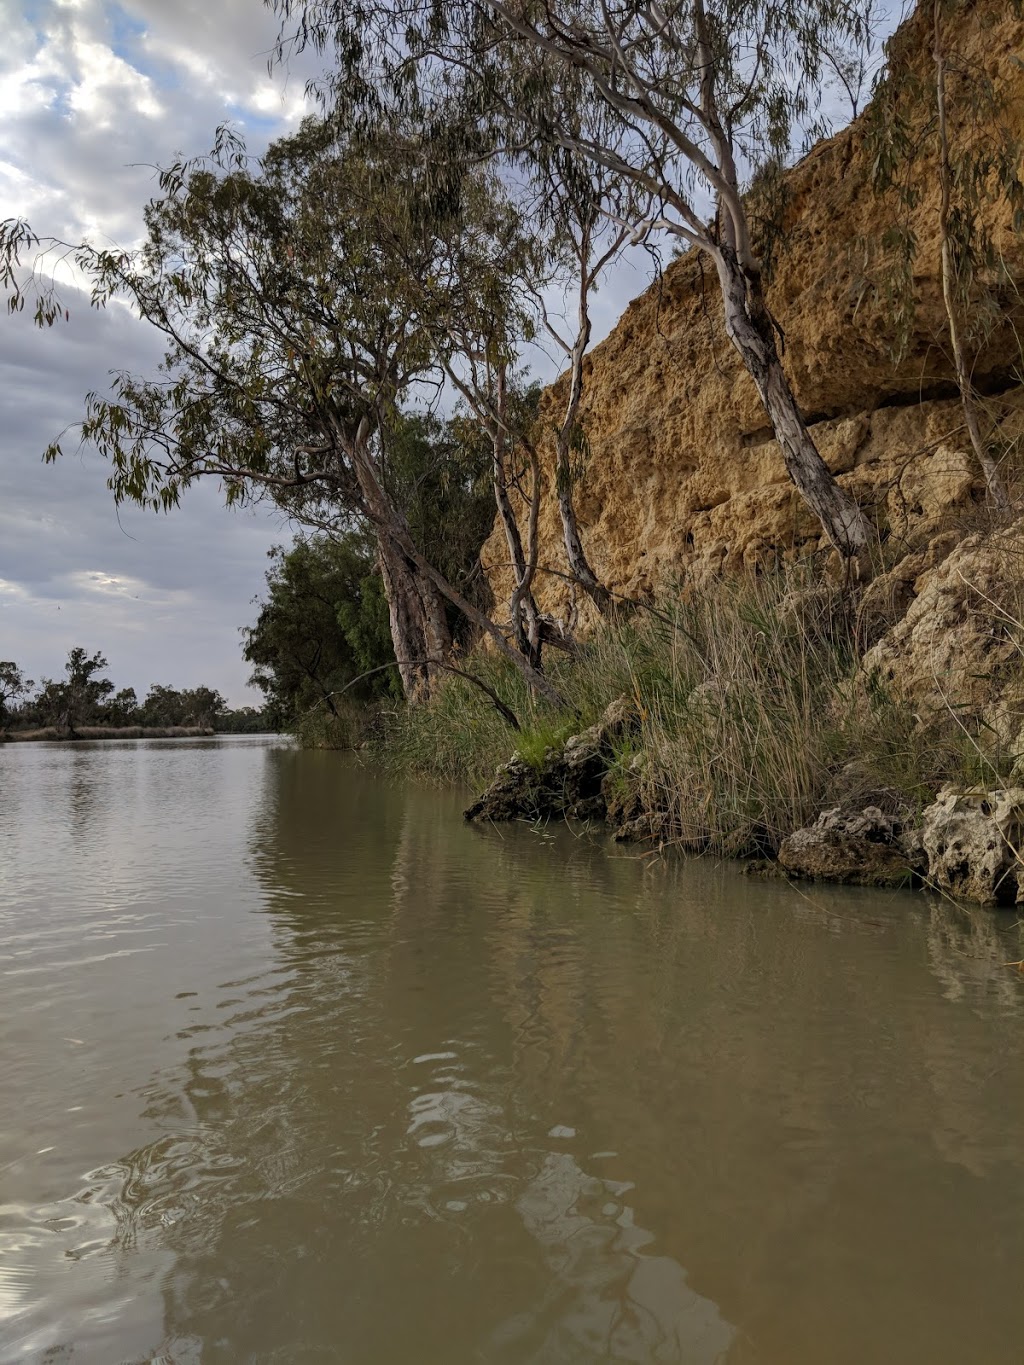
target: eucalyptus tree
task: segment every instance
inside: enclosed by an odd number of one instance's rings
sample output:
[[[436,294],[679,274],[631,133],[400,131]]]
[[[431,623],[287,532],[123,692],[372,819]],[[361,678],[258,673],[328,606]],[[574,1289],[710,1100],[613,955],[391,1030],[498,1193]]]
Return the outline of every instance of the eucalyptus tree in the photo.
[[[555,483],[565,552],[571,578],[584,589],[602,615],[610,611],[615,599],[596,574],[584,549],[576,507],[575,489],[586,473],[590,447],[581,418],[585,381],[585,363],[593,333],[592,298],[604,273],[630,239],[629,218],[650,207],[650,196],[608,166],[590,163],[558,144],[539,144],[527,149],[526,164],[537,191],[537,217],[551,235],[555,252],[563,266],[560,276],[565,304],[562,317],[553,317],[543,289],[536,294],[544,332],[560,351],[566,363],[564,403],[553,425],[555,452]],[[562,115],[574,118],[577,132],[587,126],[597,139],[610,141],[614,135],[605,108],[579,93]]]
[[[36,700],[36,707],[44,719],[72,737],[76,736],[76,726],[102,720],[104,704],[114,690],[114,682],[99,676],[109,667],[106,659],[99,651],[90,655],[84,647],[76,646],[70,650],[65,665],[66,678],[62,680],[42,679],[40,692]]]
[[[542,488],[540,461],[532,431],[535,409],[527,394],[521,354],[535,334],[534,299],[544,282],[547,253],[523,227],[518,208],[496,175],[479,168],[462,179],[463,212],[445,243],[441,268],[421,281],[425,315],[437,331],[438,352],[447,381],[485,434],[490,446],[492,495],[507,549],[512,585],[508,602],[509,627],[517,650],[537,668],[541,663],[545,632],[533,591],[539,556],[539,516]],[[517,491],[527,505],[525,540],[514,503]]]
[[[450,96],[449,77],[476,90],[483,113],[492,108],[492,93],[516,80],[521,116],[542,145],[557,146],[636,185],[656,205],[652,214],[630,216],[626,225],[637,242],[657,230],[707,254],[717,272],[723,300],[725,328],[765,407],[790,476],[836,549],[865,568],[872,527],[857,503],[833,478],[811,437],[780,358],[777,324],[766,300],[765,280],[744,195],[745,184],[762,166],[786,160],[799,136],[816,132],[816,111],[830,72],[828,55],[868,38],[862,15],[846,0],[508,0],[456,0],[443,6],[424,0],[267,0],[282,17],[281,53],[292,43],[332,50],[337,61],[332,87],[346,118],[392,102],[433,107],[439,119]],[[607,109],[610,138],[567,117],[566,101],[580,85]]]
[[[403,402],[439,376],[438,331],[424,319],[422,281],[434,279],[461,209],[458,179],[438,180],[421,143],[397,129],[381,127],[358,143],[321,120],[308,120],[298,133],[273,145],[261,162],[251,163],[237,139],[223,132],[211,159],[178,164],[161,175],[161,196],[146,209],[147,240],[135,254],[81,246],[73,252],[78,269],[91,280],[95,304],[122,297],[166,339],[163,373],[157,380],[118,373],[110,395],[89,394],[80,433],[110,461],[109,485],[116,499],[169,510],[196,479],[220,479],[229,502],[266,496],[307,526],[339,534],[365,523],[373,528],[397,662],[407,696],[422,697],[445,666],[453,642],[445,604],[450,601],[514,661],[534,688],[554,699],[554,690],[478,605],[452,585],[421,551],[388,475],[389,454]],[[61,315],[61,302],[45,276],[24,281],[17,262],[31,247],[48,247],[20,224],[7,223],[0,234],[0,254],[12,308],[36,291],[38,321],[51,323]],[[50,460],[62,453],[59,441],[46,452]]]
[[[546,407],[542,428],[518,436],[531,476],[526,519],[527,540],[533,551],[525,554],[517,544],[519,534],[506,509],[501,516],[517,576],[532,580],[536,571],[536,535],[540,498],[539,460],[534,443],[550,428],[554,449],[554,487],[570,581],[582,587],[603,614],[612,607],[613,596],[599,580],[586,554],[576,509],[576,488],[586,473],[589,445],[581,418],[586,359],[593,334],[592,299],[604,273],[630,239],[627,217],[650,206],[650,197],[606,166],[595,166],[558,144],[534,138],[529,118],[524,118],[521,94],[530,74],[511,63],[502,80],[488,79],[483,90],[476,73],[455,83],[471,133],[463,132],[467,151],[479,159],[485,150],[502,171],[490,177],[491,201],[508,200],[508,225],[486,271],[493,278],[504,278],[506,295],[514,301],[505,316],[513,318],[512,336],[553,348],[565,366],[565,399],[552,416],[554,397]],[[561,124],[612,140],[619,130],[611,125],[605,106],[592,98],[577,78],[559,100]],[[448,146],[455,143],[454,121],[449,117]]]
[[[15,661],[0,661],[0,730],[8,728],[12,717],[13,705],[33,688],[33,681],[25,676],[24,672]]]
[[[133,723],[138,723],[140,718],[138,699],[135,689],[129,686],[118,690],[108,699],[104,707],[104,718],[107,723],[117,726],[127,726]]]
[[[449,104],[444,138],[434,145],[450,167],[462,167],[463,213],[449,241],[444,274],[424,282],[428,313],[440,327],[446,377],[491,441],[494,504],[507,551],[512,584],[508,605],[511,631],[518,648],[539,666],[544,642],[566,645],[568,636],[539,611],[534,592],[539,569],[539,516],[546,483],[538,443],[542,436],[524,361],[531,347],[552,342],[568,364],[568,390],[564,409],[551,423],[554,440],[553,484],[561,518],[569,575],[606,611],[612,599],[595,574],[584,551],[575,509],[574,488],[583,471],[586,442],[580,419],[585,359],[592,334],[591,298],[603,271],[625,242],[627,233],[606,211],[620,209],[632,190],[606,171],[593,178],[589,169],[560,150],[532,143],[524,126],[516,148],[503,147],[496,121],[509,133],[518,117],[512,94],[492,88],[491,122],[475,120],[467,83],[459,92],[462,108]]]
[[[140,707],[139,717],[143,725],[158,727],[198,727],[212,729],[217,719],[227,711],[227,701],[217,690],[204,685],[181,690],[169,685],[153,683]]]

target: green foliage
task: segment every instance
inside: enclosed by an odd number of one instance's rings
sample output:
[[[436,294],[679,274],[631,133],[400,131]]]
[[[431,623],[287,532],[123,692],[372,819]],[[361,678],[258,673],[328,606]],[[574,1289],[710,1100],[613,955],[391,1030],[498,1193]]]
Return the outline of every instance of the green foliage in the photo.
[[[579,729],[579,721],[565,716],[557,720],[539,716],[528,728],[515,737],[515,753],[532,767],[538,770],[542,767],[549,750],[562,748],[569,737]]]
[[[336,60],[322,95],[354,127],[372,126],[385,108],[423,109],[439,122],[459,108],[486,149],[514,158],[519,148],[536,145],[543,160],[568,151],[593,168],[614,161],[624,176],[655,191],[664,228],[699,233],[705,230],[694,207],[706,190],[717,196],[730,177],[732,161],[753,171],[824,129],[820,98],[839,71],[847,81],[863,68],[857,53],[869,46],[875,20],[872,5],[851,6],[838,0],[706,0],[702,5],[600,6],[585,0],[563,0],[538,7],[515,0],[464,0],[451,4],[344,3],[340,0],[267,0],[281,19],[287,47],[308,45]],[[605,119],[600,129],[584,112],[596,104]]]
[[[213,475],[223,482],[229,502],[268,493],[297,520],[342,531],[383,515],[356,456],[373,448],[377,475],[395,493],[383,470],[389,461],[401,465],[403,454],[382,449],[389,437],[409,440],[397,412],[412,386],[442,372],[455,322],[471,310],[500,310],[514,265],[530,245],[504,201],[500,180],[485,171],[436,164],[420,134],[394,121],[359,141],[330,121],[307,119],[298,132],[273,144],[261,162],[250,160],[238,139],[221,129],[211,157],[181,162],[160,174],[161,195],[146,207],[147,241],[135,252],[98,250],[85,243],[71,251],[78,269],[90,279],[95,306],[122,297],[165,337],[166,350],[159,379],[117,373],[110,394],[89,393],[80,434],[111,463],[108,484],[116,499],[168,511],[197,478]],[[0,234],[0,279],[21,307],[24,289],[36,288],[46,322],[61,314],[55,283],[33,267],[26,285],[18,261],[29,250],[66,245],[39,238],[22,223],[5,223]],[[58,441],[45,452],[49,461],[63,453]]]
[[[491,452],[489,442],[478,423],[462,415],[446,420],[430,413],[397,414],[389,429],[384,468],[387,484],[395,503],[403,508],[414,540],[426,557],[454,587],[482,608],[489,606],[486,583],[480,570],[479,553],[493,526],[494,503],[491,485]],[[534,417],[540,385],[531,387],[519,400]],[[453,612],[451,624],[456,638],[465,633],[467,623],[456,620]]]
[[[90,655],[83,647],[75,647],[70,650],[65,666],[66,680],[43,680],[41,690],[35,704],[44,722],[73,735],[78,725],[92,723],[103,718],[104,703],[114,689],[113,681],[97,676],[108,668],[107,659],[99,652]]]
[[[214,719],[214,727],[217,733],[236,734],[257,734],[272,731],[275,727],[272,716],[263,708],[256,708],[249,705],[220,712]]]
[[[253,626],[244,628],[244,658],[254,666],[251,682],[265,694],[268,708],[283,728],[294,728],[316,711],[337,718],[343,691],[351,702],[369,703],[386,696],[401,696],[397,673],[388,625],[387,608],[371,545],[365,536],[354,532],[337,539],[323,535],[298,540],[289,551],[278,546],[270,552],[271,565],[266,577],[268,592]]]
[[[105,707],[106,717],[111,725],[120,726],[125,726],[139,723],[139,706],[137,696],[134,688],[129,687],[120,690],[110,697]]]
[[[397,774],[413,773],[444,784],[481,784],[489,781],[497,765],[510,759],[519,738],[481,691],[465,680],[452,676],[445,680],[426,705],[397,709],[385,718],[374,739],[374,759]],[[529,726],[539,713],[545,715],[508,661],[488,651],[477,651],[465,663],[477,676],[494,688],[506,704]]]
[[[251,732],[269,729],[267,716],[249,706],[233,713],[220,693],[205,685],[185,689],[153,684],[141,706],[132,686],[115,691],[115,683],[99,675],[109,667],[104,656],[75,646],[69,653],[63,680],[43,679],[36,694],[29,695],[33,685],[15,665],[0,662],[0,721],[6,729],[14,725],[19,731],[47,731],[46,737],[101,737],[113,730],[144,736],[147,732],[179,729]],[[18,695],[24,699],[16,709],[8,705]]]
[[[372,535],[355,529],[336,536],[320,535],[299,539],[290,550],[275,548],[267,578],[268,593],[254,625],[243,629],[245,658],[254,665],[252,683],[263,691],[276,721],[316,747],[326,746],[359,730],[347,713],[353,703],[364,707],[402,694],[389,625],[388,608]],[[490,530],[494,507],[489,486],[490,454],[477,426],[459,418],[446,422],[429,413],[392,416],[382,448],[382,471],[390,496],[403,507],[412,536],[426,556],[459,591],[484,605],[485,585],[479,564],[479,551]],[[456,638],[461,625],[451,614]]]
[[[367,736],[373,721],[373,713],[368,707],[350,701],[348,697],[336,698],[333,712],[324,707],[311,709],[298,716],[290,727],[290,731],[305,749],[351,749],[360,745]]]
[[[138,723],[156,727],[197,727],[207,729],[215,728],[218,719],[227,709],[226,699],[217,691],[205,686],[180,690],[166,685],[152,684],[139,710]]]

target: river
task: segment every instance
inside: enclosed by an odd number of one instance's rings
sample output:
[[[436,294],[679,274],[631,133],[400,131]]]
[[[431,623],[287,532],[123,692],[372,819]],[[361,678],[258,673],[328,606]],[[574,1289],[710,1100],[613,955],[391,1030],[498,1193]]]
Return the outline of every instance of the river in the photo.
[[[708,860],[655,860],[570,827],[475,828],[461,823],[459,796],[387,783],[340,754],[300,752],[275,739],[237,739],[0,747],[0,1361],[420,1365],[582,1365],[602,1361],[681,1365],[1020,1365],[1024,1344],[1024,976],[1003,964],[1024,955],[1015,915],[962,910],[934,898],[758,882]]]

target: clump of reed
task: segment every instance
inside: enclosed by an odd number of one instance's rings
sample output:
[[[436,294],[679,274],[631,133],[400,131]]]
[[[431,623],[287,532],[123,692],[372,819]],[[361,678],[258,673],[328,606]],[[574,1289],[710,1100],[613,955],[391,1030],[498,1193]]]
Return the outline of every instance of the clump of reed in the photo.
[[[196,738],[213,736],[215,732],[212,727],[189,726],[85,726],[76,727],[73,732],[51,726],[33,729],[11,730],[0,735],[0,740],[17,741],[88,741],[117,739]]]
[[[548,672],[565,701],[562,710],[534,701],[506,662],[481,650],[467,664],[502,696],[521,721],[521,732],[512,731],[480,690],[452,676],[429,704],[390,714],[376,743],[385,764],[439,781],[483,785],[514,751],[538,766],[547,751],[596,719],[611,700],[626,694],[635,700],[641,725],[613,757],[612,779],[645,810],[658,813],[668,836],[686,846],[736,855],[776,849],[780,840],[837,800],[888,799],[911,807],[926,803],[945,780],[975,781],[991,775],[991,762],[955,715],[940,715],[927,721],[859,667],[857,604],[848,592],[798,566],[771,574],[726,580],[603,624],[570,655],[551,656]]]

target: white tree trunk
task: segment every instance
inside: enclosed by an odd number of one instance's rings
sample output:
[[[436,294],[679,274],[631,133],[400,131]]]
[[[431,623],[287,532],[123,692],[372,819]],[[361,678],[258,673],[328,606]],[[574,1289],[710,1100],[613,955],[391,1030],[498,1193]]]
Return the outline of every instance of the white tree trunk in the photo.
[[[611,594],[598,579],[587,558],[578,527],[573,496],[571,469],[568,454],[568,442],[560,436],[557,444],[556,461],[556,481],[558,492],[558,502],[563,534],[563,541],[570,573],[589,595],[597,608],[603,614],[607,614],[613,604]]]
[[[872,539],[871,525],[855,500],[842,489],[826,465],[809,432],[779,358],[772,321],[760,295],[760,281],[747,278],[732,252],[721,247],[715,255],[723,294],[726,330],[756,387],[778,441],[788,473],[835,549],[845,558],[855,563],[862,575],[869,571],[869,551]]]
[[[430,694],[433,684],[443,671],[441,665],[447,661],[452,643],[442,599],[435,585],[424,576],[387,534],[378,530],[378,556],[388,604],[391,634],[404,693],[411,702],[425,700]]]

